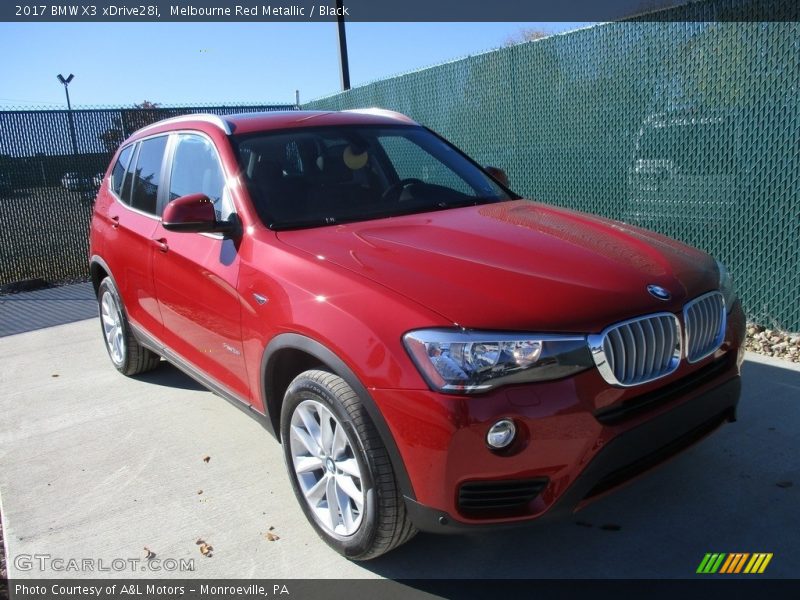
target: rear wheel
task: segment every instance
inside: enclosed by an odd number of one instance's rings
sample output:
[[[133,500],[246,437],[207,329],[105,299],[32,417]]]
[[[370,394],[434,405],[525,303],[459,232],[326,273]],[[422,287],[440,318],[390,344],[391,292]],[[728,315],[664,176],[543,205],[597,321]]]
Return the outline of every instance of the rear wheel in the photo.
[[[392,467],[384,446],[358,396],[342,378],[324,371],[312,370],[303,373],[293,380],[286,393],[281,416],[281,432],[285,461],[295,493],[307,518],[323,540],[344,556],[356,560],[375,558],[409,540],[416,532],[407,516],[402,498],[396,484]]]
[[[101,283],[98,290],[98,300],[101,324],[105,345],[112,362],[117,369],[122,373],[129,376],[139,374],[154,369],[160,363],[160,357],[156,354],[140,345],[133,335],[125,314],[120,297],[111,279],[107,277]]]

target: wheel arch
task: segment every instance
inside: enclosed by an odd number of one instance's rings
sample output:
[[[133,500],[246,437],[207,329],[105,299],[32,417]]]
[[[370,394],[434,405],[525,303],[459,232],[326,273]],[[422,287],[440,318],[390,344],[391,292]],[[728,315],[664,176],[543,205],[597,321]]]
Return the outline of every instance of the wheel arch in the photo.
[[[107,264],[103,259],[96,255],[91,257],[89,267],[91,280],[96,297],[97,296],[100,284],[104,278],[109,276],[117,289],[116,283]]]
[[[340,377],[353,389],[362,401],[388,453],[398,484],[403,495],[411,499],[415,498],[412,485],[394,438],[380,410],[367,389],[341,358],[319,342],[303,335],[292,333],[285,333],[277,336],[270,341],[263,354],[261,365],[261,388],[263,395],[266,419],[274,436],[280,440],[280,416],[284,393],[289,384],[299,374],[309,369],[320,368],[327,370]]]

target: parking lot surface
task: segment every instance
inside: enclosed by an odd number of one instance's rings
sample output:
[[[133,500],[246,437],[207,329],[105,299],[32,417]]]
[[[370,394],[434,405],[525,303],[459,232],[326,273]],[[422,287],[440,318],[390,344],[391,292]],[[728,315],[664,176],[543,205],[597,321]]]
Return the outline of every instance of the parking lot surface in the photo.
[[[7,547],[9,577],[116,577],[405,578],[692,578],[706,552],[770,552],[775,554],[763,577],[797,577],[800,573],[800,460],[800,369],[749,354],[744,370],[739,419],[664,466],[563,521],[479,535],[443,536],[420,534],[407,545],[379,559],[364,563],[350,562],[328,549],[306,522],[289,486],[279,445],[254,421],[166,363],[148,375],[129,379],[115,372],[102,345],[99,324],[93,319],[0,338],[0,494]],[[145,557],[147,547],[162,563],[161,571],[148,571],[145,562],[118,570],[110,565]],[[54,569],[52,560],[89,559],[94,566],[67,571]],[[214,547],[210,557],[201,554],[198,539]],[[180,570],[180,560],[193,564],[191,573]]]

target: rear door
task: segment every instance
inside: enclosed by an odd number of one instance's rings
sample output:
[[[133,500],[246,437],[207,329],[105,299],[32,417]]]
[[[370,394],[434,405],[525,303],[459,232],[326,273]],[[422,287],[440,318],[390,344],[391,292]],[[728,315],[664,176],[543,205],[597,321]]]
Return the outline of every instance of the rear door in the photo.
[[[245,400],[249,398],[249,394],[241,340],[240,299],[236,287],[241,264],[236,241],[217,234],[169,232],[159,222],[153,235],[156,246],[153,268],[157,298],[164,324],[163,340],[168,347],[198,368],[204,374]],[[203,193],[214,202],[218,221],[228,220],[233,214],[233,204],[227,191],[225,173],[213,142],[203,134],[188,132],[173,135],[170,165],[168,172],[168,200],[195,193]]]
[[[122,150],[112,173],[111,189],[116,201],[110,204],[107,212],[109,232],[104,244],[104,254],[124,303],[128,316],[132,321],[156,336],[160,335],[162,324],[152,276],[152,257],[153,235],[159,222],[157,214],[157,197],[162,175],[167,136],[163,135],[143,140]]]

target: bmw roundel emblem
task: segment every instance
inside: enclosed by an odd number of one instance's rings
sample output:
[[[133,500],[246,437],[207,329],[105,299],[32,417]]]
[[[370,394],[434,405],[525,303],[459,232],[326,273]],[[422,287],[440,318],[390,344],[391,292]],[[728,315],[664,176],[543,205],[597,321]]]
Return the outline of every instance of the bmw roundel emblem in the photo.
[[[652,284],[647,286],[647,290],[651,295],[660,300],[666,301],[670,299],[671,295],[669,291],[662,287],[657,285]]]

